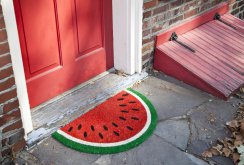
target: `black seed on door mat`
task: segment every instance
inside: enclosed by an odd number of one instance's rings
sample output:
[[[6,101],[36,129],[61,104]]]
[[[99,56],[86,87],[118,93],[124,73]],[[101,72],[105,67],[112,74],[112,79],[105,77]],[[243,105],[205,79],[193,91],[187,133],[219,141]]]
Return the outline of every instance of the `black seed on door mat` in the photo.
[[[122,113],[129,113],[129,111],[125,110],[121,110]]]
[[[108,129],[108,127],[104,125],[103,127],[106,132]]]
[[[128,103],[132,104],[136,103],[136,101],[131,101]]]
[[[79,130],[83,127],[82,126],[80,123],[78,126],[78,130]]]
[[[135,120],[139,120],[139,118],[135,117],[131,117],[131,119]]]
[[[133,128],[129,126],[126,126],[126,128],[132,131],[133,131]]]
[[[139,111],[139,109],[137,108],[132,108],[133,111]]]
[[[91,125],[91,130],[94,131],[95,131],[95,129],[93,125]]]
[[[118,132],[114,131],[113,132],[116,136],[120,136]]]
[[[130,95],[126,93],[121,96],[126,96]]]
[[[99,136],[102,140],[103,139],[103,135],[100,133],[99,132]]]
[[[71,132],[73,128],[74,127],[70,127],[68,131],[69,132]]]
[[[120,101],[124,100],[124,98],[119,98],[116,100]]]
[[[118,106],[124,107],[128,105],[125,104],[121,104]]]
[[[119,117],[121,120],[126,121],[126,118],[122,117]]]
[[[118,125],[116,123],[112,122],[112,125],[116,127],[118,127]]]
[[[86,139],[87,135],[87,132],[84,132],[84,136]]]

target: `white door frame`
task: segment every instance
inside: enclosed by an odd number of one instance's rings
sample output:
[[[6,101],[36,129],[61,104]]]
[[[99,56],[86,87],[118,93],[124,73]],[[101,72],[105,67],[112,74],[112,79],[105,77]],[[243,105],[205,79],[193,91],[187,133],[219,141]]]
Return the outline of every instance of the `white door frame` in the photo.
[[[113,20],[114,42],[114,64],[115,68],[124,72],[128,74],[140,73],[142,69],[142,30],[143,4],[143,0],[113,0]]]
[[[114,68],[120,70],[128,74],[140,73],[142,69],[141,55],[142,41],[142,22],[143,4],[143,0],[113,0],[113,14],[114,48]],[[0,0],[2,7],[7,31],[11,57],[12,59],[12,64],[14,72],[17,90],[17,96],[19,100],[21,115],[22,120],[26,135],[33,130],[30,108],[23,65],[21,52],[18,33],[15,15],[13,3],[13,0]]]

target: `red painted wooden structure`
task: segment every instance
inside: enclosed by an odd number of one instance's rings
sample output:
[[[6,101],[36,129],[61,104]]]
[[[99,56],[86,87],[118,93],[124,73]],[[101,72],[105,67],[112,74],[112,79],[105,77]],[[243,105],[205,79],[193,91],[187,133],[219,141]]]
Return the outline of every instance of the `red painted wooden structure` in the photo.
[[[226,100],[232,94],[244,84],[244,22],[229,14],[226,14],[228,10],[228,5],[225,3],[220,5],[216,8],[208,12],[161,34],[157,36],[156,48],[154,64],[154,68],[193,86],[196,87],[213,95]],[[170,41],[171,36],[174,31],[179,35],[178,40],[195,50],[195,53],[187,49],[175,41]],[[233,25],[236,29],[233,28],[217,20],[213,19],[216,12],[220,14],[223,21]]]
[[[38,1],[32,0],[15,0],[14,2],[21,47],[29,97],[31,108],[54,97],[91,78],[113,67],[112,14],[112,0],[96,0],[92,1],[82,0],[42,0]]]

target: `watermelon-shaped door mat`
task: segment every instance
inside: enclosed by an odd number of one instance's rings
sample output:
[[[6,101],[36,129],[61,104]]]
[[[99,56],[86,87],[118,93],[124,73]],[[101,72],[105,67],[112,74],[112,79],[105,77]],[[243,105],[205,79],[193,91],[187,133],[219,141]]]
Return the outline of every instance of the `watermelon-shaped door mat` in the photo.
[[[147,98],[138,92],[131,89],[127,89],[114,96],[83,115],[54,133],[52,136],[66,146],[79,151],[88,153],[99,154],[109,154],[121,152],[132,148],[137,146],[146,140],[153,132],[156,126],[157,122],[157,114],[153,106]]]

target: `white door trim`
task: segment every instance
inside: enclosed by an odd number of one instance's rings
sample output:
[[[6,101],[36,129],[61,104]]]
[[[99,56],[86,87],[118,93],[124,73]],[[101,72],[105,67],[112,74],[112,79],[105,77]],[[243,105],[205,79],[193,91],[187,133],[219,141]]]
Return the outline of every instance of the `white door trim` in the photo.
[[[115,69],[119,70],[128,74],[140,73],[142,69],[142,27],[143,5],[143,0],[113,0],[113,20],[114,42],[114,63]]]
[[[142,41],[142,22],[143,4],[143,0],[113,0],[113,14],[114,48],[114,64],[115,68],[124,72],[128,74],[140,73],[142,69],[141,55]],[[15,15],[13,3],[13,0],[0,0],[2,7],[5,20],[6,27],[12,62],[15,78],[17,89],[17,95],[19,100],[20,108],[23,124],[24,129],[26,134],[27,134],[33,130],[30,108],[23,65],[21,52],[18,33]]]
[[[17,96],[19,100],[20,109],[21,113],[21,116],[26,135],[33,130],[33,126],[32,124],[30,108],[28,96],[24,71],[22,60],[21,52],[18,33],[13,3],[13,0],[1,0],[1,2],[3,13],[5,20],[6,28],[10,50],[11,57],[12,61],[12,63],[15,79],[17,91]]]

